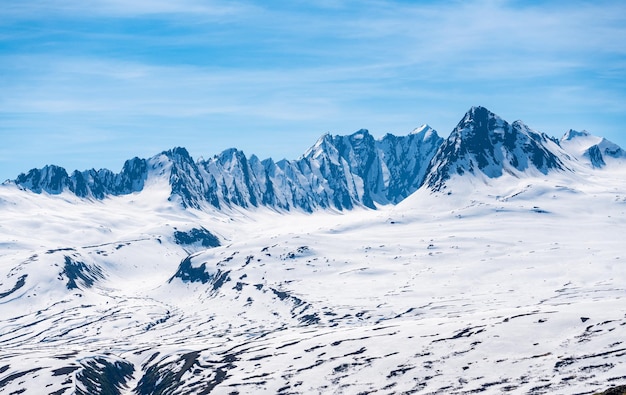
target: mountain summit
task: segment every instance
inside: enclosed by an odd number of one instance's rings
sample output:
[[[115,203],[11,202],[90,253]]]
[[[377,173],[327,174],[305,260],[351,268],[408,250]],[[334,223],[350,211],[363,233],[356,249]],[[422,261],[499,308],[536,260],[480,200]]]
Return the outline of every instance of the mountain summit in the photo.
[[[260,160],[254,155],[249,157],[237,149],[229,149],[207,160],[194,160],[184,148],[175,148],[148,159],[133,158],[125,163],[120,173],[114,173],[107,169],[68,173],[62,168],[53,165],[20,174],[12,183],[36,193],[57,194],[68,191],[80,197],[100,199],[142,191],[146,183],[163,178],[171,187],[170,200],[178,202],[184,207],[200,209],[207,205],[215,208],[264,206],[282,210],[351,209],[357,206],[373,208],[382,204],[396,204],[423,186],[433,191],[442,191],[453,177],[470,176],[488,180],[507,174],[520,177],[549,173],[553,171],[572,172],[578,162],[594,168],[604,167],[607,160],[626,158],[626,153],[615,144],[586,132],[568,131],[560,141],[533,130],[520,121],[509,123],[487,109],[479,106],[470,108],[446,140],[442,139],[429,125],[423,125],[405,136],[386,135],[377,140],[365,128],[347,136],[325,134],[297,160],[283,160],[276,163],[272,159]]]
[[[432,190],[439,190],[445,187],[445,182],[456,174],[461,176],[467,173],[474,175],[483,175],[489,178],[497,178],[507,173],[521,177],[524,173],[547,173],[553,170],[567,170],[566,155],[560,148],[557,142],[544,134],[534,131],[520,121],[510,124],[484,107],[472,107],[465,115],[439,149],[430,165],[426,183]]]

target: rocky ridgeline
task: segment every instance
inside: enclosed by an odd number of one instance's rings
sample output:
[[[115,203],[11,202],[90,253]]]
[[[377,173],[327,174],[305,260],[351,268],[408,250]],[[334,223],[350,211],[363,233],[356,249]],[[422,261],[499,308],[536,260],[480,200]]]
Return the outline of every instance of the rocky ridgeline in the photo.
[[[310,212],[317,209],[349,210],[357,206],[375,208],[377,204],[396,204],[424,185],[434,191],[445,190],[446,181],[455,175],[479,175],[494,179],[506,173],[516,175],[547,173],[552,171],[573,172],[577,161],[587,163],[594,168],[604,167],[612,158],[626,158],[626,154],[621,148],[605,139],[594,138],[586,132],[569,131],[559,140],[533,130],[520,121],[510,124],[483,107],[473,107],[465,115],[447,139],[440,138],[436,131],[425,125],[406,136],[387,135],[377,140],[365,129],[348,136],[323,135],[299,160],[261,160],[254,155],[247,157],[241,150],[229,149],[207,160],[194,160],[184,148],[174,148],[148,159],[134,158],[126,162],[118,174],[106,169],[68,172],[61,167],[50,165],[21,174],[12,182],[20,187],[39,193],[57,194],[68,191],[82,198],[102,199],[108,196],[124,195],[141,191],[149,179],[165,177],[171,188],[170,200],[178,202],[184,207],[199,209],[206,205],[216,207],[270,207],[282,210],[299,209]],[[573,142],[588,142],[580,153],[568,149]]]

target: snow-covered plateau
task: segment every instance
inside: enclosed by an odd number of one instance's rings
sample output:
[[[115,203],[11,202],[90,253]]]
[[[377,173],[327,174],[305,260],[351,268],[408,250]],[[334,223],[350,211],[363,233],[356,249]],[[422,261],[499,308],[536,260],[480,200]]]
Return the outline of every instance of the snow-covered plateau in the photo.
[[[498,118],[488,127],[467,117],[485,109],[473,107],[447,140],[439,139],[427,159],[403,160],[422,169],[405,173],[419,176],[419,186],[410,179],[402,184],[407,195],[394,204],[391,161],[385,162],[376,189],[355,168],[364,163],[351,147],[333,158],[354,186],[349,209],[331,204],[283,207],[272,204],[242,204],[226,199],[223,187],[214,199],[196,199],[193,206],[174,196],[182,175],[172,178],[173,165],[162,165],[163,155],[147,161],[149,171],[123,193],[77,194],[65,180],[53,192],[37,186],[43,178],[6,182],[0,190],[0,394],[477,394],[594,394],[626,384],[626,164],[618,146],[598,162],[581,143],[569,153],[563,140],[548,139],[520,123],[508,124]],[[323,150],[333,139],[326,135],[307,153],[311,159],[341,151]],[[296,178],[310,186],[307,168],[322,174],[325,162],[318,166],[301,167]],[[206,195],[212,189],[202,169],[194,177]],[[230,189],[238,175],[224,172],[218,183]],[[470,143],[481,132],[490,149]],[[320,182],[316,184],[323,193],[336,184]],[[389,153],[389,140],[377,146],[380,152]],[[579,135],[591,144],[599,142],[585,133]],[[347,142],[367,138],[361,131]],[[369,187],[371,200],[362,199]]]

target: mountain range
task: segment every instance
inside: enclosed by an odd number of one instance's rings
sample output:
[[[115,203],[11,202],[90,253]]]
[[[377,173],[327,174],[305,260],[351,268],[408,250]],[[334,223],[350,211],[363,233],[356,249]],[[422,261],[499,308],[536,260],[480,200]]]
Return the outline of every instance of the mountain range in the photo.
[[[237,206],[242,208],[263,206],[284,210],[300,209],[308,212],[330,208],[341,210],[362,206],[374,208],[378,205],[397,204],[424,185],[435,192],[445,189],[445,181],[456,175],[468,174],[496,179],[506,173],[519,177],[530,174],[547,174],[554,171],[573,172],[582,164],[598,169],[614,161],[626,159],[625,150],[605,139],[593,136],[586,132],[569,131],[559,140],[531,129],[520,121],[509,123],[483,107],[471,107],[446,140],[426,124],[405,136],[386,135],[377,141],[367,130],[360,130],[348,136],[323,135],[300,159],[275,162],[271,159],[260,160],[254,155],[247,157],[241,150],[229,149],[207,160],[194,160],[185,148],[174,148],[147,159],[134,158],[126,161],[118,174],[106,169],[68,172],[61,167],[50,165],[21,174],[12,183],[37,193],[58,194],[67,190],[82,198],[102,199],[141,191],[146,184],[159,177],[167,178],[171,191],[170,200],[179,202],[184,207],[200,208],[208,204],[216,208]]]
[[[410,394],[433,395],[502,394],[611,394],[626,390],[626,253],[621,236],[626,233],[626,154],[619,146],[587,132],[570,130],[558,139],[533,130],[520,121],[509,123],[482,107],[472,107],[445,140],[426,125],[405,136],[386,135],[377,140],[365,129],[348,136],[324,135],[297,160],[262,160],[231,148],[209,159],[194,160],[185,148],[175,148],[146,159],[132,158],[117,173],[104,169],[71,172],[54,165],[28,171],[0,185],[0,394],[92,395],[321,394]]]

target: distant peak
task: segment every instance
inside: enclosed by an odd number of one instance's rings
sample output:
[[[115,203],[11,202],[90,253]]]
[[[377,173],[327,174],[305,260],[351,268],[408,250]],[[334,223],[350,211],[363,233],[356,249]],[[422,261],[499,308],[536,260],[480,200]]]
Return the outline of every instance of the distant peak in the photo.
[[[500,117],[492,112],[486,108],[481,106],[474,106],[469,109],[459,123],[456,128],[457,131],[463,130],[468,128],[473,129],[477,128],[487,130],[486,125],[492,124],[494,120],[498,125],[504,121]]]
[[[302,158],[318,155],[330,144],[332,144],[332,136],[328,131],[318,138],[315,144],[308,149],[301,157]]]
[[[167,151],[165,151],[162,153],[170,158],[182,158],[186,159],[191,160],[191,157],[189,153],[186,148],[182,147],[174,147],[174,148]]]
[[[223,165],[224,165],[233,161],[238,162],[243,162],[248,161],[244,152],[236,148],[228,148],[224,150],[219,154],[214,157]]]
[[[430,131],[434,131],[434,130],[431,126],[427,124],[423,124],[423,125],[413,130],[410,134],[415,134],[426,133]]]
[[[450,138],[464,138],[476,135],[485,136],[497,129],[503,127],[506,123],[503,119],[486,108],[479,106],[475,106],[468,111],[457,125]]]
[[[585,130],[581,131],[577,131],[572,129],[569,129],[564,135],[561,140],[564,141],[569,141],[575,139],[573,138],[582,137],[586,137],[590,136],[590,133]]]
[[[481,106],[472,106],[468,112],[467,112],[465,117],[470,119],[483,118],[494,117],[498,117],[498,116],[485,107]]]
[[[324,144],[324,142],[332,141],[332,135],[330,132],[326,132],[320,136],[314,145],[315,146],[319,146],[323,144]]]
[[[239,150],[236,148],[233,147],[223,150],[219,156],[226,157],[231,157],[239,153]]]
[[[413,130],[409,135],[412,135],[419,136],[422,141],[429,141],[434,138],[434,139],[438,139],[439,137],[437,131],[427,124],[425,124]]]

